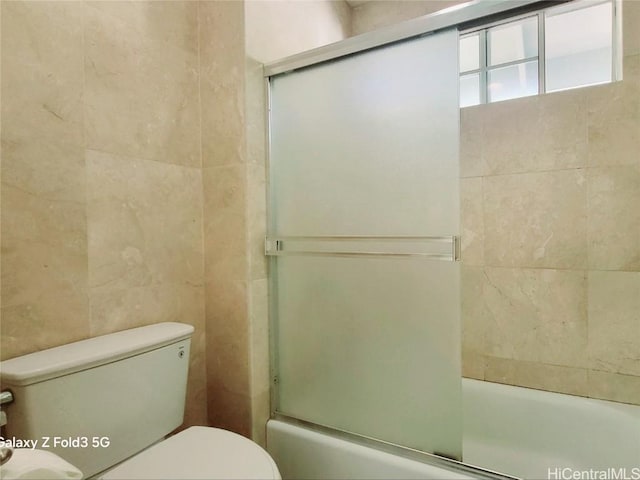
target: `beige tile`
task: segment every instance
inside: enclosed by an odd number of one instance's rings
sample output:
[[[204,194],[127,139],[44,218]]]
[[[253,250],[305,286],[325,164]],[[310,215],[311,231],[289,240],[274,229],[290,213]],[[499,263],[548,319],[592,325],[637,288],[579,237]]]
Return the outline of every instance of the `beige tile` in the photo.
[[[615,374],[611,373],[591,370],[589,372],[589,396],[595,398],[633,404],[640,405],[640,377],[636,376]]]
[[[156,162],[115,156],[95,151],[87,150],[88,190],[89,280],[91,288],[124,288],[156,284],[182,284],[195,286],[202,285],[203,277],[202,201],[201,170]]]
[[[479,106],[468,107],[460,109],[460,175],[462,178],[483,176],[487,173],[487,167],[483,153],[484,146],[483,129],[483,125],[486,120],[486,112],[490,107],[486,105],[477,105]]]
[[[245,124],[247,139],[247,162],[263,165],[263,167],[266,163],[266,147],[267,143],[266,136],[265,107],[266,109],[265,90],[265,80],[263,74],[263,64],[253,59],[247,57],[245,63],[245,109],[246,113]]]
[[[252,439],[264,448],[266,448],[266,424],[270,417],[270,400],[269,393],[268,391],[252,397],[251,401],[252,403]]]
[[[468,266],[463,264],[461,270],[461,312],[462,334],[462,351],[470,353],[485,354],[485,333],[488,326],[492,319],[492,312],[488,309],[484,296],[485,287],[487,280],[483,267]]]
[[[247,297],[248,293],[245,286],[231,279],[228,284],[220,287],[208,282],[205,290],[206,298],[207,361],[207,368],[208,382],[217,385],[226,391],[249,396],[251,392],[250,345]]]
[[[71,144],[79,146],[83,145],[82,112],[83,84],[82,32],[80,28],[82,11],[81,5],[70,2],[4,2],[3,7],[2,95],[3,143]],[[37,128],[37,141],[33,136]]]
[[[207,246],[215,246],[215,248],[207,248],[206,255],[223,260],[226,254],[235,255],[246,255],[247,234],[246,229],[247,202],[246,169],[245,165],[234,165],[223,167],[207,168],[203,169],[204,212],[204,232]],[[206,260],[205,264],[210,265],[210,261]]]
[[[492,356],[564,366],[586,367],[587,327],[587,283],[585,273],[581,271],[493,268],[486,267],[483,294],[484,308],[492,313],[485,328],[485,353]]]
[[[542,390],[583,396],[587,396],[588,390],[588,373],[587,369],[574,368],[538,363],[518,361],[493,357],[486,357],[486,364],[485,381],[514,385]]]
[[[623,81],[587,89],[588,97],[588,137],[589,165],[594,166],[629,165],[640,165],[640,117],[640,75],[636,76],[638,59],[625,59],[625,77]]]
[[[599,270],[621,270],[640,271],[640,192],[640,165],[590,168],[588,172],[588,242],[589,268]]]
[[[640,272],[601,272],[591,271],[589,275],[589,356],[591,368],[610,372],[640,376]]]
[[[2,164],[2,319],[1,356],[8,358],[88,337],[87,254],[82,117],[82,5],[70,2],[2,2]]]
[[[91,336],[97,336],[136,327],[163,322],[179,322],[191,324],[202,330],[204,322],[204,314],[203,287],[175,284],[158,285],[124,288],[104,289],[92,289],[90,293],[91,307]]]
[[[461,258],[465,265],[484,265],[484,226],[483,203],[483,178],[467,178],[460,180],[461,232]]]
[[[586,96],[582,91],[575,91],[529,97],[485,105],[482,126],[482,152],[487,174],[504,174],[553,170],[586,166],[587,162],[587,135]]]
[[[251,387],[252,397],[269,391],[270,385],[270,371],[269,366],[270,362],[269,347],[269,314],[268,279],[260,279],[254,280],[250,283],[251,290],[250,317],[251,366]]]
[[[585,268],[587,264],[587,212],[586,205],[587,185],[584,169],[485,177],[483,186],[485,239],[484,246],[484,260],[487,265],[556,268]]]
[[[246,168],[243,164],[223,167],[205,168],[203,172],[204,199],[205,273],[207,347],[207,365],[209,420],[221,426],[226,425],[238,432],[247,435],[251,433],[250,407],[251,385],[251,360],[248,275],[249,271],[247,248],[246,213]],[[231,405],[237,401],[242,401],[242,408],[237,409]]]
[[[640,3],[636,0],[624,0],[622,4],[623,6],[622,12],[623,26],[623,51],[625,56],[640,54],[640,30],[637,25],[640,25]]]
[[[626,84],[626,88],[628,89],[631,94],[640,87],[640,53],[630,56],[624,57],[623,62],[623,84]]]
[[[214,427],[226,429],[250,438],[252,433],[252,421],[251,400],[249,396],[226,391],[214,382],[208,382],[208,413],[209,425]]]
[[[469,352],[462,349],[462,376],[466,378],[471,378],[480,380],[484,380],[485,374],[485,360],[484,356],[473,352]]]
[[[207,167],[244,163],[246,159],[245,137],[244,70],[245,61],[244,50],[244,9],[243,2],[226,2],[200,2],[200,36],[202,72],[200,82],[202,107],[202,145],[203,165]]]
[[[92,149],[144,159],[189,166],[200,166],[200,120],[197,52],[174,45],[164,39],[164,34],[157,31],[161,25],[136,30],[122,18],[130,13],[137,19],[141,14],[136,2],[118,2],[111,6],[90,1],[85,8],[85,119],[87,146]],[[190,16],[172,15],[171,9],[161,5],[152,10],[166,9],[162,16],[165,23],[171,19],[177,30],[192,28]],[[197,9],[196,3],[186,2],[181,8]],[[106,10],[119,9],[118,16],[112,15]],[[177,26],[181,20],[184,24]]]
[[[250,278],[253,280],[267,278],[267,258],[264,253],[264,243],[266,232],[267,216],[266,193],[266,174],[264,165],[256,164],[247,164],[247,230],[249,245],[248,244],[250,259]]]
[[[160,2],[148,1],[111,1],[90,1],[86,2],[90,8],[97,10],[100,16],[111,17],[119,20],[134,32],[135,37],[139,36],[165,45],[169,47],[177,47],[194,53],[198,52],[198,9],[195,1],[178,1],[164,0]]]
[[[89,337],[88,310],[88,303],[85,295],[81,296],[72,292],[52,291],[31,301],[11,306],[4,306],[4,300],[1,315],[2,320],[0,340],[0,360],[3,360],[84,339]],[[3,274],[5,268],[3,264]]]

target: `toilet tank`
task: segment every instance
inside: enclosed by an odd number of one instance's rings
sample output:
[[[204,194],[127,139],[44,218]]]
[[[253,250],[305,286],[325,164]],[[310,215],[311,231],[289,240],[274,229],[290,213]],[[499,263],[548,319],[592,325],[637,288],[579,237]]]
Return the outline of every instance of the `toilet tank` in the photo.
[[[189,359],[190,339],[194,329],[190,325],[168,322],[128,330],[85,340],[0,362],[0,386],[13,392],[14,402],[6,406],[7,422],[4,439],[37,441],[36,447],[52,451],[80,469],[86,477],[99,473],[144,449],[180,426],[183,420]]]

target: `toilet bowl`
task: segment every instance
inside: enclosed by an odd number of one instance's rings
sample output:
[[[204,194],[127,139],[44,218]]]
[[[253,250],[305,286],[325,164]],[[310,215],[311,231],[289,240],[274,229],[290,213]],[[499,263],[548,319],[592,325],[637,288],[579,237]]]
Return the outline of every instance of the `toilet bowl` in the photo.
[[[236,479],[240,480],[265,479],[281,479],[278,468],[268,453],[255,443],[237,434],[225,430],[209,427],[191,427],[153,446],[110,470],[99,478],[104,480],[179,479]]]

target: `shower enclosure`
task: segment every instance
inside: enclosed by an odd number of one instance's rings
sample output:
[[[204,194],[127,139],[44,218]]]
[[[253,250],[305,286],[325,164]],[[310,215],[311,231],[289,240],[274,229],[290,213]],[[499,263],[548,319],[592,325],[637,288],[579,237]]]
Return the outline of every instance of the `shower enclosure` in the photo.
[[[270,77],[270,225],[266,248],[271,257],[271,291],[273,346],[273,405],[279,414],[411,448],[456,459],[461,459],[461,393],[458,237],[459,233],[458,144],[459,135],[457,29],[448,30],[380,47],[357,54]]]
[[[343,478],[350,475],[385,478],[382,472],[356,463],[379,465],[375,451],[385,451],[443,468],[433,475],[411,464],[387,477],[445,478],[447,473],[496,478],[502,474],[464,470],[453,458],[525,478],[541,478],[559,468],[636,469],[640,415],[637,393],[637,294],[637,250],[616,248],[633,243],[637,230],[629,213],[638,200],[637,157],[631,144],[619,140],[637,137],[638,59],[631,45],[624,81],[458,110],[457,33],[505,23],[505,18],[556,15],[533,2],[474,2],[267,65],[270,135],[268,253],[270,257],[270,311],[272,366],[272,419],[267,428],[273,454],[295,476]],[[463,282],[465,379],[460,380],[460,277]],[[459,187],[462,195],[465,266],[460,273]],[[357,445],[375,445],[374,453],[356,450]],[[459,132],[462,139],[462,169],[458,167]],[[286,464],[294,456],[313,464]],[[581,412],[571,420],[563,411]]]

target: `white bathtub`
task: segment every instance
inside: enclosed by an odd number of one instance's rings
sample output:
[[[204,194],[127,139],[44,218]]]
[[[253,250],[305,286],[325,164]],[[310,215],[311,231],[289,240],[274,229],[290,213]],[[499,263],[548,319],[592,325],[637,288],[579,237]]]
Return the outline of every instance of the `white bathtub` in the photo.
[[[464,430],[463,453],[465,463],[476,465],[517,477],[529,479],[554,479],[573,478],[577,471],[608,471],[608,478],[625,478],[629,480],[640,480],[640,407],[467,379],[463,379]],[[414,478],[443,480],[481,478],[472,473],[451,470],[442,465],[431,465],[385,452],[302,427],[277,420],[270,420],[267,425],[267,445],[284,478],[307,479],[365,479]],[[577,478],[589,478],[587,473]]]

